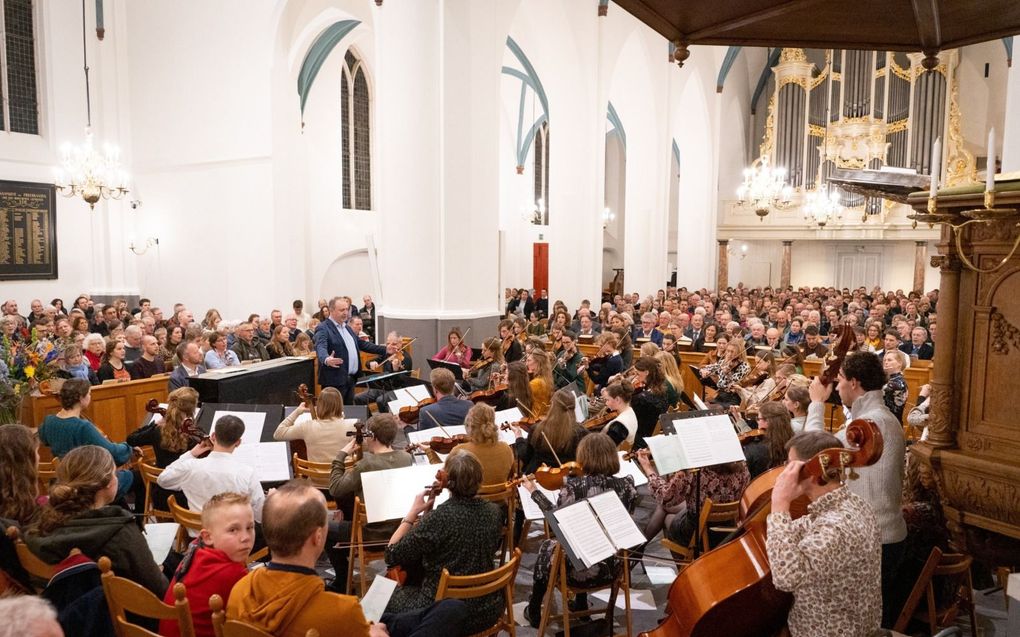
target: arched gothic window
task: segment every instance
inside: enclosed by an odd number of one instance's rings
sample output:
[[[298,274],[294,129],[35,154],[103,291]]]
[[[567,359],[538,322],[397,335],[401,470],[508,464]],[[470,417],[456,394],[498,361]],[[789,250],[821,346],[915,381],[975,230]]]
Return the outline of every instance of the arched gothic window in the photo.
[[[535,136],[534,183],[534,192],[536,204],[536,224],[545,225],[549,224],[549,150],[550,138],[548,122],[546,120],[540,127]]]
[[[32,0],[0,0],[0,129],[15,133],[38,134],[38,111],[33,13]]]
[[[341,85],[342,155],[342,177],[343,209],[371,210],[371,101],[366,73],[362,61],[350,48],[345,54]]]

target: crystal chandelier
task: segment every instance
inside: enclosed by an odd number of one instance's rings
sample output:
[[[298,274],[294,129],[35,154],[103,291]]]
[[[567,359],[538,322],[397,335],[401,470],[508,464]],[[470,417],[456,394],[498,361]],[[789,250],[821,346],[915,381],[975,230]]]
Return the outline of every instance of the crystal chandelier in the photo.
[[[83,52],[86,93],[87,123],[84,142],[78,146],[62,145],[60,166],[56,171],[55,186],[66,197],[80,196],[94,211],[94,205],[101,199],[121,199],[128,191],[126,184],[127,178],[119,163],[119,153],[115,146],[105,145],[101,154],[94,146],[91,125],[91,111],[89,73],[85,35],[86,26],[85,13],[85,4],[83,0],[82,5],[82,16]]]
[[[783,209],[790,205],[792,196],[792,188],[786,184],[786,170],[781,167],[770,167],[768,156],[763,155],[752,163],[750,167],[743,169],[743,182],[737,191],[740,205],[750,205],[755,211],[761,221],[767,216],[772,208]]]
[[[828,223],[837,221],[842,219],[843,207],[840,202],[840,196],[836,189],[830,190],[828,184],[823,184],[814,191],[807,193],[803,206],[804,219],[809,223],[815,224],[820,228],[825,227]]]

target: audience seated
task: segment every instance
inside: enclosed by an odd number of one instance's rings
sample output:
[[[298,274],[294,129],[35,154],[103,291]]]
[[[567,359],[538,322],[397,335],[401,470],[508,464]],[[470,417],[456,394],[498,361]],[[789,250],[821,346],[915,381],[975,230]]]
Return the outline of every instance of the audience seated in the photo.
[[[194,342],[182,342],[176,346],[176,357],[179,363],[171,374],[168,382],[170,391],[189,386],[188,379],[205,373],[204,357],[199,345]]]
[[[98,380],[102,383],[111,380],[115,380],[119,382],[131,380],[131,376],[125,356],[125,346],[123,342],[115,339],[107,340],[102,363],[97,372]]]
[[[55,484],[50,487],[48,502],[33,525],[29,527],[25,540],[31,551],[48,563],[55,564],[67,557],[71,550],[76,548],[94,561],[105,555],[111,560],[114,572],[139,584],[162,598],[167,588],[167,581],[153,559],[152,554],[133,516],[123,508],[111,504],[117,496],[118,481],[114,459],[106,449],[93,445],[84,445],[73,449],[63,456],[57,467]]]
[[[164,603],[174,604],[173,586],[179,582],[185,585],[193,621],[196,637],[214,637],[209,599],[214,593],[227,602],[235,584],[247,575],[246,565],[254,543],[255,525],[251,503],[247,495],[225,492],[213,496],[202,509],[202,529],[198,538],[191,543],[176,571],[164,597]],[[159,634],[164,637],[179,637],[179,624],[172,620],[162,620],[159,627]]]

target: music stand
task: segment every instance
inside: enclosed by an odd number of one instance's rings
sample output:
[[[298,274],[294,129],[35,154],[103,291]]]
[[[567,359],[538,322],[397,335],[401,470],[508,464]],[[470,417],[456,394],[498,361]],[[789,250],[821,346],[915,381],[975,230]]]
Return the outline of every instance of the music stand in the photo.
[[[454,376],[456,380],[463,380],[463,369],[459,364],[436,360],[431,358],[426,360],[431,370],[434,370],[438,368],[443,368],[449,370]]]

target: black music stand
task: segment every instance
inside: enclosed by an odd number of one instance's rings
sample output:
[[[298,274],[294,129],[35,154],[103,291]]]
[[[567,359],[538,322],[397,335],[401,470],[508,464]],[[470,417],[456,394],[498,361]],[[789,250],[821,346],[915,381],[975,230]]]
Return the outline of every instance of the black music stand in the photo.
[[[456,380],[463,380],[463,369],[459,364],[436,360],[431,358],[426,360],[431,370],[434,370],[438,368],[443,368],[449,370],[454,376]]]

